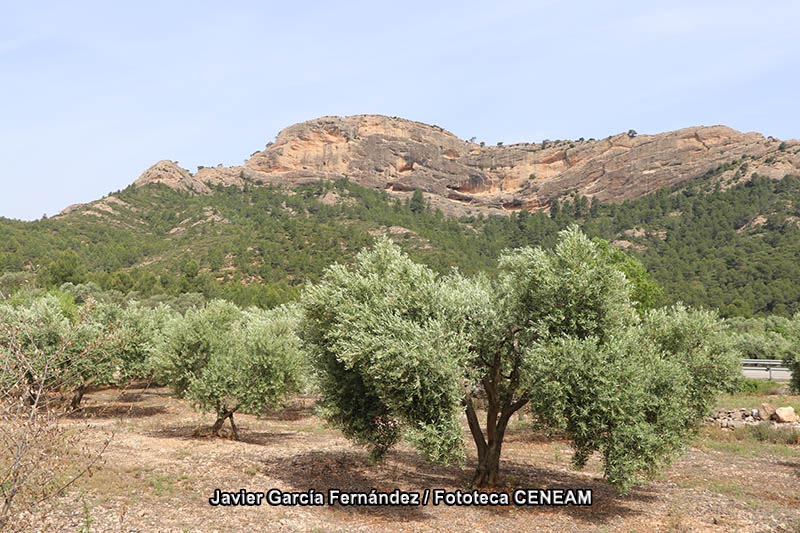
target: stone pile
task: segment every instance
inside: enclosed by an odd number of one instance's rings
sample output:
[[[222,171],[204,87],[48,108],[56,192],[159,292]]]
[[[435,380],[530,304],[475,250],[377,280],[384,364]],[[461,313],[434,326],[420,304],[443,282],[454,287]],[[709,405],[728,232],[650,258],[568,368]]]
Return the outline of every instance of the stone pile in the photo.
[[[749,425],[756,425],[765,421],[771,422],[773,426],[792,427],[800,428],[800,419],[792,407],[776,407],[770,404],[764,403],[757,409],[753,409],[739,408],[730,410],[726,409],[719,410],[713,415],[707,419],[708,423],[724,429],[739,429]]]

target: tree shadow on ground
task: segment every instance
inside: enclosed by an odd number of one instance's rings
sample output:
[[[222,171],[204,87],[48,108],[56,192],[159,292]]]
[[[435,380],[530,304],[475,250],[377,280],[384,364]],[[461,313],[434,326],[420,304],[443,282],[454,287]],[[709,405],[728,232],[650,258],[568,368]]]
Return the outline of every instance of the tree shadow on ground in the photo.
[[[164,413],[167,409],[163,406],[147,406],[125,405],[92,405],[90,406],[81,407],[70,413],[67,417],[71,419],[104,418],[142,418],[149,417]]]
[[[776,463],[780,466],[785,467],[790,469],[794,475],[800,477],[800,462],[784,461],[779,461]]]
[[[259,418],[266,420],[281,421],[294,421],[313,416],[315,413],[315,404],[318,397],[313,395],[302,395],[294,398],[284,406],[274,409],[270,409],[259,415]]]
[[[415,458],[405,459],[403,452],[392,452],[393,460],[376,463],[371,462],[364,451],[309,451],[290,457],[271,458],[263,461],[265,472],[270,478],[279,479],[294,491],[307,491],[311,489],[327,495],[328,489],[336,489],[342,492],[360,492],[367,493],[374,489],[380,492],[390,492],[397,489],[417,492],[424,486],[440,486],[446,480],[451,479],[452,473],[450,469],[428,465],[427,472],[419,474],[413,469],[403,468],[402,464]],[[432,518],[421,506],[368,506],[360,505],[344,506],[337,504],[331,507],[341,512],[381,517],[391,521],[428,520]]]
[[[259,418],[263,420],[276,421],[295,421],[310,417],[314,415],[313,407],[306,407],[294,405],[290,405],[282,409],[270,410],[259,415]]]
[[[416,453],[404,451],[392,451],[385,460],[373,464],[364,451],[311,451],[288,457],[264,460],[266,473],[272,478],[279,479],[295,491],[307,491],[311,489],[325,493],[331,488],[346,492],[368,492],[374,488],[382,492],[390,492],[397,488],[421,493],[425,488],[468,491],[475,465],[471,464],[466,468],[437,466],[429,463]],[[484,512],[501,515],[522,510],[533,514],[552,513],[564,513],[579,520],[597,525],[623,516],[639,514],[629,503],[656,501],[656,496],[645,490],[639,490],[628,496],[620,496],[607,484],[601,480],[576,473],[566,472],[511,462],[503,462],[501,467],[504,479],[514,481],[494,490],[511,493],[515,488],[553,488],[592,489],[594,504],[590,507],[567,506],[549,507],[486,506],[477,508]],[[433,506],[423,507],[350,506],[342,507],[336,505],[336,509],[347,512],[381,516],[389,520],[430,519]]]
[[[538,429],[527,426],[510,426],[506,433],[504,444],[515,442],[519,442],[528,444],[562,442],[569,443],[562,433],[547,429]]]
[[[94,401],[100,403],[137,403],[148,400],[172,397],[173,393],[170,389],[161,387],[137,387],[130,385],[123,387],[113,387],[91,388],[86,392],[86,398],[90,401]]]
[[[554,513],[559,514],[566,514],[573,518],[596,525],[600,525],[622,516],[633,516],[641,513],[634,504],[656,502],[659,498],[655,490],[644,487],[634,490],[628,495],[620,495],[614,488],[601,478],[587,475],[579,471],[568,471],[531,465],[512,461],[501,461],[501,470],[502,490],[511,493],[518,489],[588,489],[592,491],[592,506],[523,506],[515,508],[525,513],[538,514]],[[480,509],[489,513],[495,510],[489,507]],[[472,464],[472,468],[478,465]]]
[[[199,423],[195,424],[181,424],[162,427],[143,433],[148,437],[185,440],[233,440],[229,427],[225,427],[220,431],[220,435],[216,436],[211,433],[211,424]],[[237,424],[239,431],[239,443],[267,446],[284,443],[297,437],[296,433],[286,432],[257,431],[248,429],[248,427]]]
[[[297,438],[297,434],[290,432],[250,431],[245,427],[239,430],[240,437],[239,442],[250,444],[265,446],[286,443],[291,440]]]
[[[151,388],[149,389],[141,390],[138,394],[150,396],[161,397],[176,397],[176,394],[171,389],[167,388]]]
[[[125,391],[120,393],[114,400],[121,403],[137,403],[142,401],[146,398],[144,398],[145,391],[129,392]]]

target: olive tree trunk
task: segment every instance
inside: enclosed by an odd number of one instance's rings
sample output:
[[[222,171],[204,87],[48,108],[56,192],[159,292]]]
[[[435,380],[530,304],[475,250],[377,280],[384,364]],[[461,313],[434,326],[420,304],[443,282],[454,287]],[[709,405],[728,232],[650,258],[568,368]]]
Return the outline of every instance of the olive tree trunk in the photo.
[[[70,402],[70,409],[74,411],[79,408],[83,397],[85,393],[87,388],[85,384],[80,384],[74,392]]]
[[[478,457],[478,465],[472,481],[473,486],[482,487],[496,486],[499,481],[500,457],[505,433],[512,415],[527,403],[527,399],[512,401],[512,394],[507,394],[501,399],[498,391],[499,371],[491,378],[482,380],[487,396],[486,429],[485,434],[482,429],[471,397],[467,396],[464,401],[465,409],[470,430],[475,443]]]
[[[217,412],[217,419],[212,427],[212,431],[213,435],[218,436],[226,419],[230,421],[233,439],[239,441],[239,436],[238,429],[234,421],[234,414],[237,408],[229,409],[225,409],[223,408]]]

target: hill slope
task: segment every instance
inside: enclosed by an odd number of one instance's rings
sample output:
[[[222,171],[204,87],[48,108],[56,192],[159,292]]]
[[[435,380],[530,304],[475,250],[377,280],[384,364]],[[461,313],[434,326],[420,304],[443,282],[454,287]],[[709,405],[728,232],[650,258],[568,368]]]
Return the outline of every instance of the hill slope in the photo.
[[[166,293],[201,292],[208,297],[225,297],[242,304],[273,305],[293,297],[305,282],[316,280],[325,267],[335,261],[348,261],[379,234],[390,235],[415,258],[443,272],[455,265],[467,273],[493,270],[496,257],[504,248],[526,245],[552,245],[559,230],[576,222],[590,235],[603,237],[641,258],[665,290],[664,299],[720,308],[725,315],[789,314],[800,310],[800,228],[800,179],[791,176],[778,181],[759,177],[723,190],[718,180],[726,169],[622,204],[603,203],[575,195],[554,203],[550,213],[522,211],[505,216],[449,218],[420,202],[400,202],[386,192],[365,188],[347,180],[322,181],[289,189],[249,185],[212,188],[213,194],[196,194],[153,183],[130,188],[56,218],[32,222],[0,220],[0,272],[24,272],[0,276],[0,291],[7,294],[13,286],[35,278],[40,285],[58,285],[64,282],[94,281],[103,287],[146,297]]]

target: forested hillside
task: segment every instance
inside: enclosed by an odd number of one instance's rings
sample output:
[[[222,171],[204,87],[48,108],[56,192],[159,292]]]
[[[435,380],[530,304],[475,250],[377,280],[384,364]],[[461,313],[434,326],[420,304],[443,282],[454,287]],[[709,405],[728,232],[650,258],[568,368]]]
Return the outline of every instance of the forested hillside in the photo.
[[[348,262],[377,235],[388,234],[416,259],[441,272],[457,267],[466,273],[495,269],[494,260],[502,249],[530,244],[552,246],[559,230],[575,222],[590,236],[606,239],[640,259],[663,289],[661,303],[683,301],[689,304],[719,308],[724,316],[789,315],[800,309],[800,180],[797,176],[776,180],[758,177],[726,188],[715,178],[728,169],[722,168],[703,177],[620,204],[595,203],[577,194],[554,204],[549,213],[521,211],[505,216],[450,218],[429,207],[420,193],[405,201],[392,198],[384,191],[364,188],[345,179],[313,183],[289,189],[265,186],[219,187],[212,195],[190,195],[159,184],[131,187],[58,217],[31,222],[0,220],[0,290],[5,296],[22,285],[59,286],[64,283],[94,282],[101,287],[156,300],[162,295],[193,293],[267,307],[293,299],[304,282],[316,280],[326,266],[335,261]]]

